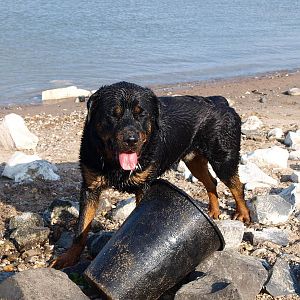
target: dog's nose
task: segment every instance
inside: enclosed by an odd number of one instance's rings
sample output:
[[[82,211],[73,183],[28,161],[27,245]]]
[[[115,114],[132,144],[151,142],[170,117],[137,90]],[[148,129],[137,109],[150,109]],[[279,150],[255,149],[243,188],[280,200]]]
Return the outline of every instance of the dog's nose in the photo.
[[[138,135],[135,133],[129,133],[129,134],[125,136],[124,141],[130,146],[131,146],[135,145],[138,141]]]

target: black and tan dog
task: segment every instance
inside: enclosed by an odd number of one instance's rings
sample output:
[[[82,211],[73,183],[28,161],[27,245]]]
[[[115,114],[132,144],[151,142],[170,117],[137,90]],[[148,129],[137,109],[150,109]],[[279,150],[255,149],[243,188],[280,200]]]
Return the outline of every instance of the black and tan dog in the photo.
[[[109,187],[113,187],[119,190],[134,193],[138,203],[151,181],[163,173],[179,160],[183,159],[194,176],[198,178],[204,185],[209,195],[209,215],[217,219],[220,213],[216,189],[216,181],[209,172],[207,166],[209,161],[217,175],[229,188],[236,202],[236,212],[233,218],[246,222],[250,222],[249,211],[244,201],[243,188],[238,176],[238,167],[240,146],[241,126],[240,118],[234,110],[228,106],[227,100],[220,96],[208,97],[190,96],[168,97],[158,97],[149,89],[128,82],[121,82],[108,86],[104,86],[91,96],[88,102],[88,115],[85,123],[80,152],[80,164],[83,180],[80,201],[80,214],[77,235],[71,248],[63,255],[54,261],[51,266],[59,268],[74,264],[78,260],[86,242],[89,229],[97,208],[101,191]]]

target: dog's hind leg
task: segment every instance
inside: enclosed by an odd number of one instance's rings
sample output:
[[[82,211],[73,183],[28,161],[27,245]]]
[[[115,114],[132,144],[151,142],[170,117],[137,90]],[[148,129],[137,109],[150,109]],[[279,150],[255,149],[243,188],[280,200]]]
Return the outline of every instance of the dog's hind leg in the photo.
[[[77,232],[72,245],[67,251],[67,252],[60,256],[56,259],[51,262],[49,266],[59,269],[64,268],[68,266],[74,265],[79,259],[82,252],[86,244],[88,233],[90,229],[92,221],[94,217],[98,206],[100,193],[101,192],[100,188],[96,188],[88,193],[86,189],[82,186],[81,192],[80,211]]]
[[[244,199],[244,190],[243,185],[240,181],[238,174],[236,174],[227,179],[228,180],[221,179],[224,183],[230,190],[235,200],[236,204],[236,210],[235,214],[233,218],[239,220],[243,222],[248,223],[250,222],[250,215],[249,210],[246,205],[246,203]]]
[[[208,160],[201,155],[197,154],[191,158],[185,158],[184,160],[187,166],[191,172],[197,179],[203,183],[207,191],[209,199],[209,216],[215,219],[219,218],[220,213],[218,197],[216,189],[217,182],[215,178],[211,175],[208,169]]]

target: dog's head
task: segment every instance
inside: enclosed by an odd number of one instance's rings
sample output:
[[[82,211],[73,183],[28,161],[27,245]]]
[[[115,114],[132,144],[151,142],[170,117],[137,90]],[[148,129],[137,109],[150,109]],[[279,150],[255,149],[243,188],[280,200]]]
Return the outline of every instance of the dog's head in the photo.
[[[159,116],[158,100],[154,93],[149,89],[130,83],[124,82],[120,82],[108,86],[104,86],[91,96],[88,102],[88,108],[87,125],[93,133],[93,136],[100,141],[101,147],[101,154],[108,160],[118,162],[123,170],[133,170],[137,167],[139,158],[153,131],[157,125]]]

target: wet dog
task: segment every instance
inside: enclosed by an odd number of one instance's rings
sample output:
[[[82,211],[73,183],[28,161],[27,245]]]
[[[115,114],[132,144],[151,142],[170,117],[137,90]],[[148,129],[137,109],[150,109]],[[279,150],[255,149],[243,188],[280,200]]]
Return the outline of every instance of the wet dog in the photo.
[[[149,89],[125,81],[100,88],[88,101],[88,112],[83,133],[80,152],[80,166],[83,179],[80,198],[80,213],[77,233],[72,246],[65,254],[52,262],[51,266],[59,268],[74,264],[79,258],[81,253],[85,246],[89,229],[97,208],[101,191],[109,187],[135,194],[137,202],[139,202],[150,183],[167,170],[176,162],[182,159],[195,177],[203,183],[207,191],[209,199],[209,215],[217,219],[220,213],[216,188],[216,179],[209,173],[208,166],[208,161],[219,178],[230,190],[236,202],[236,210],[234,218],[246,222],[250,221],[249,211],[244,200],[243,186],[239,179],[238,171],[241,131],[241,123],[240,118],[233,108],[229,107],[227,100],[220,96],[206,97],[194,96],[158,97]]]

